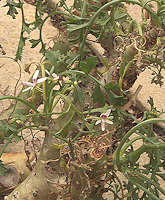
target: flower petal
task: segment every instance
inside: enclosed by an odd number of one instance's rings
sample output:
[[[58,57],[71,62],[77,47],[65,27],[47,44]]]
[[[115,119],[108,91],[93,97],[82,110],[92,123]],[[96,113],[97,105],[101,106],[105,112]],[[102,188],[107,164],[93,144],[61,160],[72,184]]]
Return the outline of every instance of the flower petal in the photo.
[[[44,78],[41,78],[37,80],[37,84],[43,82],[49,78],[45,77],[42,77]]]
[[[28,82],[23,81],[23,85],[26,86],[33,87],[34,85],[34,83]]]
[[[111,111],[111,109],[108,109],[106,113],[103,114],[106,115],[108,117],[110,115]]]
[[[45,71],[50,77],[50,75],[49,71],[45,69]]]
[[[38,78],[39,70],[36,70],[33,76],[32,80],[36,80]]]
[[[101,123],[101,120],[97,120],[95,124],[95,125],[99,125],[97,124]]]
[[[59,78],[59,76],[57,74],[53,73],[52,75],[54,80],[58,80]]]
[[[101,127],[102,131],[105,131],[105,123],[101,123]]]
[[[21,91],[24,92],[25,92],[31,89],[32,91],[33,87],[29,87]]]
[[[112,125],[113,123],[113,122],[109,120],[105,120],[105,122]]]

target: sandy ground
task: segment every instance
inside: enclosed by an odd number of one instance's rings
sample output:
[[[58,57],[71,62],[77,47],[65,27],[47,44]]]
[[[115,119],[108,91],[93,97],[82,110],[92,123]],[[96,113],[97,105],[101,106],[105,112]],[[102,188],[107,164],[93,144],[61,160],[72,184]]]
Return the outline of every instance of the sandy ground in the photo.
[[[17,47],[19,41],[19,37],[21,29],[21,17],[20,12],[17,16],[16,19],[13,20],[11,16],[7,15],[6,14],[8,10],[6,7],[1,7],[1,6],[5,4],[6,1],[0,1],[0,45],[1,45],[6,53],[5,57],[0,54],[0,67],[1,71],[0,76],[0,95],[6,94],[4,95],[10,95],[14,93],[14,88],[19,78],[20,78],[20,80],[17,89],[17,93],[22,87],[22,81],[25,80],[27,81],[29,77],[28,73],[24,72],[25,65],[32,63],[36,63],[39,62],[42,57],[42,56],[39,52],[41,46],[37,46],[36,48],[32,49],[31,47],[31,43],[27,40],[23,53],[21,62],[19,62],[20,66],[10,58],[15,58]],[[58,32],[51,24],[49,20],[48,20],[44,26],[43,31],[43,38],[46,43],[52,39]],[[26,4],[24,4],[25,12],[25,18],[28,22],[32,22],[34,19],[34,14],[35,14],[33,6]],[[33,39],[38,39],[39,37],[39,31],[35,31],[30,34],[33,36]],[[6,101],[4,106],[4,104],[1,100],[0,105],[0,110],[7,106]],[[36,66],[33,64],[29,71],[35,71]],[[19,77],[20,75],[20,67],[21,67],[21,78]]]
[[[145,72],[141,73],[134,85],[132,89],[132,91],[135,91],[139,84],[143,85],[143,87],[139,95],[139,98],[148,109],[149,107],[149,103],[148,105],[147,101],[151,95],[153,97],[155,104],[156,107],[160,110],[165,109],[165,92],[164,94],[165,88],[165,84],[161,87],[157,85],[151,83],[152,78],[151,73],[149,70],[145,70]],[[139,14],[141,11],[140,7],[139,6],[135,6],[129,5],[128,7],[128,11],[132,17],[138,21],[141,21],[141,18]],[[165,70],[163,73],[163,76],[165,76]],[[165,117],[165,115],[162,115],[162,117]],[[156,8],[156,4],[154,7]]]
[[[2,0],[0,3],[0,44],[3,48],[6,53],[6,56],[0,55],[0,71],[1,69],[0,78],[0,95],[9,95],[14,94],[14,88],[19,78],[19,68],[18,64],[14,62],[9,58],[5,56],[14,58],[16,53],[17,46],[18,44],[21,27],[21,17],[20,13],[14,21],[10,16],[6,15],[7,11],[7,7],[1,7],[7,1]],[[164,90],[165,92],[165,85],[161,87],[151,84],[151,78],[148,71],[143,72],[145,73],[141,73],[138,79],[132,89],[133,91],[137,88],[140,83],[143,87],[139,97],[143,103],[147,106],[147,99],[151,96],[154,98],[155,104],[159,109],[164,109],[165,95]],[[29,48],[31,43],[27,42],[24,51],[20,65],[22,70],[18,88],[17,92],[22,87],[21,80],[28,80],[29,74],[23,71],[25,65],[34,62],[38,62],[42,56],[39,52],[40,46],[34,49]],[[51,37],[55,37],[58,32],[51,24],[48,20],[44,27],[43,37],[45,42],[49,41]],[[25,7],[27,21],[32,21],[34,18],[34,7],[25,3],[24,7]],[[140,11],[140,7],[135,7],[129,6],[129,10],[131,15],[136,19],[141,20],[138,14]],[[4,109],[8,104],[8,103],[1,101],[0,104],[0,110]],[[34,39],[37,39],[39,34],[37,31],[32,33]],[[31,71],[35,71],[35,65],[32,65]]]

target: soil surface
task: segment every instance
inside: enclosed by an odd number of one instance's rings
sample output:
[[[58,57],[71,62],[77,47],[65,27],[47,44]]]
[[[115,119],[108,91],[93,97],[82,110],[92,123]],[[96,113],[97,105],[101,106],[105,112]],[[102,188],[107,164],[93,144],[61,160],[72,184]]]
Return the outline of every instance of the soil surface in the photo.
[[[36,67],[35,63],[39,63],[42,56],[39,52],[41,46],[38,46],[32,50],[31,46],[31,42],[27,41],[23,53],[21,62],[19,62],[20,66],[15,62],[10,58],[15,58],[17,47],[19,41],[19,37],[21,29],[21,14],[18,9],[19,14],[16,17],[16,19],[12,19],[11,15],[6,15],[8,8],[1,6],[5,5],[6,1],[0,1],[0,45],[2,46],[3,50],[6,55],[2,55],[2,49],[0,49],[0,67],[1,71],[0,76],[0,95],[13,95],[14,93],[15,85],[17,88],[17,94],[22,87],[22,80],[28,80],[30,75],[24,71],[26,64],[34,63],[30,68],[30,72],[34,72]],[[43,30],[43,36],[44,42],[48,43],[54,37],[58,34],[57,29],[52,26],[49,20],[45,24]],[[27,22],[31,22],[34,20],[35,12],[34,7],[28,4],[24,4],[25,15],[25,19]],[[39,39],[39,31],[33,31],[30,35],[35,39]],[[7,106],[6,101],[4,106],[1,100],[0,105],[0,110]],[[20,68],[21,66],[21,78],[20,75]],[[19,81],[18,85],[15,84]]]

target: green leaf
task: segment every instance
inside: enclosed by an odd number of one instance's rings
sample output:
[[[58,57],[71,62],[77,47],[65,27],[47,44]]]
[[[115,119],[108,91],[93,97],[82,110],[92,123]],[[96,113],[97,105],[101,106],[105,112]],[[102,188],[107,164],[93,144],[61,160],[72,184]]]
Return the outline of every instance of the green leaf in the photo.
[[[7,0],[6,2],[8,3],[6,4],[2,7],[7,7],[8,5],[9,9],[7,13],[7,15],[13,16],[11,17],[14,19],[15,19],[17,14],[19,13],[17,12],[16,8],[21,8],[23,4],[22,2],[16,3],[15,2],[11,0]]]
[[[161,177],[164,181],[165,179],[165,174],[161,173],[157,173],[157,176]]]
[[[57,49],[57,51],[49,50],[51,51],[47,51],[45,55],[45,56],[52,65],[55,66],[57,63],[58,59],[60,55],[60,53]]]
[[[84,28],[88,27],[88,23],[83,24],[79,25],[74,24],[70,24],[67,26],[67,30],[70,32],[73,32],[81,29]]]
[[[66,60],[66,62],[70,67],[74,62],[75,61],[79,58],[79,54],[73,54],[68,57],[70,58]]]
[[[13,124],[8,125],[8,129],[12,132],[16,133],[18,128],[16,124],[13,123]]]
[[[37,113],[39,113],[39,112],[35,106],[27,101],[18,97],[12,96],[0,96],[0,100],[9,99],[13,99],[20,102],[24,104],[24,108],[26,108],[25,105],[29,107]],[[16,110],[19,111],[19,109]]]
[[[40,53],[44,55],[45,55],[46,49],[45,50],[46,44],[44,43],[42,43],[42,48],[41,46]]]
[[[30,25],[24,22],[22,24],[23,28],[22,26],[22,29],[23,32],[27,32],[29,35],[31,30],[30,28],[29,25],[30,27]]]
[[[65,55],[69,53],[70,49],[70,44],[67,40],[66,38],[61,39],[63,38],[60,38],[60,39],[56,41],[55,45],[53,46],[52,51],[58,51],[61,53],[59,54],[64,54]]]
[[[42,25],[44,21],[39,17],[41,16],[36,16],[35,21],[33,22],[34,26],[34,29],[38,28],[39,30],[41,28],[41,24]]]
[[[46,51],[45,56],[47,60],[48,58],[48,60],[55,68],[55,73],[59,73],[65,71],[67,66],[66,60],[67,56],[66,56],[62,54],[61,54],[59,50],[56,51],[52,50],[48,50],[50,51]]]
[[[98,84],[96,84],[92,95],[93,101],[94,103],[98,103],[102,105],[106,104],[105,103],[105,99],[104,95],[101,90],[100,87],[100,85]]]
[[[106,105],[105,106],[100,108],[100,107],[89,110],[83,112],[83,114],[95,113],[100,112],[101,113],[105,113],[110,107]]]
[[[133,62],[129,62],[126,66],[122,65],[120,67],[119,73],[120,77],[119,81],[119,85],[122,91],[122,85],[123,79],[128,69],[132,66]]]
[[[117,21],[118,21],[124,18],[125,19],[121,21],[124,21],[128,16],[128,14],[123,11],[124,10],[119,9],[118,8],[114,14],[114,20]]]
[[[137,22],[136,21],[138,30],[140,36],[143,36],[142,25],[143,24],[141,24]]]
[[[27,38],[23,37],[23,33],[22,33],[20,38],[17,50],[15,59],[16,61],[20,60],[21,61],[22,54],[24,46],[25,46],[25,42]]]
[[[89,131],[93,131],[94,129],[94,124],[90,123],[89,124],[86,120],[85,123],[85,124]]]
[[[77,85],[75,88],[73,93],[74,103],[77,103],[78,102],[83,106],[85,99],[85,94],[81,88]]]
[[[84,61],[81,61],[80,65],[80,69],[87,74],[95,67],[98,62],[98,60],[96,56],[92,56],[90,57],[86,57],[88,58]]]
[[[0,162],[0,176],[4,176],[7,171],[7,169],[3,163],[1,159]]]
[[[125,105],[123,104],[127,102],[127,99],[123,96],[119,96],[114,93],[110,88],[105,88],[109,101],[110,104],[116,107],[121,107],[119,106]]]
[[[6,0],[7,4],[8,5],[13,6],[19,8],[21,8],[23,5],[23,3],[21,2],[16,3],[15,1],[11,0]],[[5,6],[7,5],[3,6],[3,7],[7,7]]]
[[[152,97],[150,97],[150,98],[147,102],[150,104],[151,108],[151,110],[154,106],[154,102]]]
[[[159,7],[157,11],[157,15],[159,15],[159,16],[163,13],[165,13],[165,5],[163,5]]]
[[[10,124],[5,121],[2,121],[1,119],[0,124],[0,137],[4,138],[4,136],[7,137],[14,133],[16,133],[18,128],[16,124],[14,123],[10,123]]]
[[[9,11],[8,9],[7,15],[13,16],[11,17],[14,19],[15,19],[17,14],[18,14],[18,13],[15,7],[13,6],[9,6]]]
[[[77,9],[78,11],[81,7],[82,1],[80,0],[74,0],[74,2],[73,7]]]
[[[22,140],[22,136],[15,135],[17,136],[14,137],[14,139],[16,143]]]
[[[40,39],[34,40],[36,39],[30,39],[32,40],[28,40],[30,41],[32,45],[31,48],[35,48],[41,41]]]
[[[67,111],[62,114],[56,119],[55,124],[56,122],[55,126],[52,127],[52,130],[49,131],[54,135],[61,135],[62,137],[66,137],[69,133],[68,128],[71,126],[69,126],[75,114],[75,110],[73,109],[72,105],[68,105]]]
[[[129,33],[132,33],[135,29],[137,26],[136,20],[131,20],[129,24],[129,30],[128,28]]]
[[[19,113],[14,113],[11,115],[13,120],[14,121],[18,120],[25,121],[29,118],[27,116],[20,113],[18,114]]]
[[[121,92],[119,85],[120,84],[115,84],[111,82],[110,82],[106,84],[105,87],[107,89],[113,90],[111,91],[114,92],[116,94],[120,94]]]
[[[7,122],[5,120],[1,120],[0,123],[0,135],[3,139],[5,133],[5,136],[7,136],[11,134],[11,130],[10,132],[8,125],[9,126]]]
[[[126,72],[131,65],[131,63],[133,60],[135,56],[138,52],[138,50],[133,46],[135,45],[132,45],[128,46],[122,56],[122,61],[120,65],[119,73],[120,77],[121,77],[123,78]]]
[[[165,9],[164,9],[160,11],[159,13],[160,17],[162,14],[165,14]]]

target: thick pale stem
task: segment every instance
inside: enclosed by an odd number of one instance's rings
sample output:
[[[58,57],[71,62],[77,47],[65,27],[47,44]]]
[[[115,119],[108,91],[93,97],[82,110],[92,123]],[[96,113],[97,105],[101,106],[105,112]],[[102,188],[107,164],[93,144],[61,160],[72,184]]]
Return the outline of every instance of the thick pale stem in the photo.
[[[10,195],[5,197],[5,200],[9,200],[16,199],[22,200],[26,199],[29,200],[33,200],[37,199],[39,200],[48,199],[48,197],[52,196],[52,192],[55,200],[57,196],[58,195],[54,192],[53,194],[53,190],[50,184],[49,185],[49,180],[53,178],[54,175],[50,173],[49,169],[51,168],[47,165],[47,161],[51,159],[54,160],[58,158],[59,156],[59,149],[52,148],[53,140],[52,136],[51,135],[47,133],[41,150],[39,158],[35,167],[29,176],[13,191]],[[59,164],[57,161],[57,166],[59,169]],[[57,191],[57,188],[54,188],[54,191]]]

